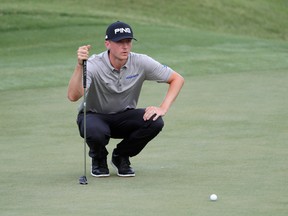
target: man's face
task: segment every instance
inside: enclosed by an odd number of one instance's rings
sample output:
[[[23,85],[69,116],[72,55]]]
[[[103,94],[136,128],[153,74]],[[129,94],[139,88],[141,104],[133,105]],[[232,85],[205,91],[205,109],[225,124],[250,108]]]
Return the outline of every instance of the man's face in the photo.
[[[105,41],[106,48],[109,50],[110,50],[110,55],[111,55],[119,60],[127,60],[132,47],[132,39],[124,39],[117,42],[109,41]]]

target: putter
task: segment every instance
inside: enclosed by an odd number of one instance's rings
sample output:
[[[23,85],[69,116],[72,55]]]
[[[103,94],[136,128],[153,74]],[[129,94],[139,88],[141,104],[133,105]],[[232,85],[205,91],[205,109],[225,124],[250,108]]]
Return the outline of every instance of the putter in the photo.
[[[79,178],[79,184],[83,185],[87,185],[88,183],[86,176],[86,88],[87,70],[87,61],[85,60],[83,60],[83,79],[84,97],[83,105],[84,119],[84,175]]]

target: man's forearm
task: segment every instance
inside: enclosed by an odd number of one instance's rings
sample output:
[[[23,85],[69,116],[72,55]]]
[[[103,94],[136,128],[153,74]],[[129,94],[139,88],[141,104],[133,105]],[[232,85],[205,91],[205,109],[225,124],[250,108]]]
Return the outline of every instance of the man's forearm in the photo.
[[[76,101],[80,99],[83,95],[84,94],[84,90],[82,84],[82,67],[80,64],[76,64],[78,65],[76,66],[73,74],[69,82],[67,96],[70,101]]]
[[[160,106],[165,112],[166,113],[169,109],[170,107],[177,97],[184,83],[184,78],[177,73],[175,73],[171,75],[173,76],[169,82],[169,87],[166,95],[161,105]]]

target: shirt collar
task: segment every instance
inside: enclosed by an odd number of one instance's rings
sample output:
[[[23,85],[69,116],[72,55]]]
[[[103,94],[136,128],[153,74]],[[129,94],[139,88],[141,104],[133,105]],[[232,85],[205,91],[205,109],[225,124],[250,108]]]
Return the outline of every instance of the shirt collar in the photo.
[[[104,59],[106,63],[111,70],[112,71],[118,71],[111,65],[109,57],[109,52],[108,50],[104,52]],[[132,54],[129,54],[128,59],[124,66],[121,67],[127,69],[130,61],[130,55]]]

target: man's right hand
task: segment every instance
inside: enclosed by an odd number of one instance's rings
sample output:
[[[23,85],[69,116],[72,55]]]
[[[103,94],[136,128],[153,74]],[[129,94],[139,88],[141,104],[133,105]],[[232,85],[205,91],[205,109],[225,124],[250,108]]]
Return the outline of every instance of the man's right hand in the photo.
[[[83,65],[83,60],[87,60],[89,57],[89,51],[91,47],[91,45],[84,45],[86,46],[82,46],[78,48],[77,53],[78,63],[79,65]]]

